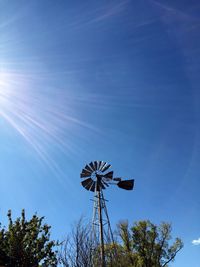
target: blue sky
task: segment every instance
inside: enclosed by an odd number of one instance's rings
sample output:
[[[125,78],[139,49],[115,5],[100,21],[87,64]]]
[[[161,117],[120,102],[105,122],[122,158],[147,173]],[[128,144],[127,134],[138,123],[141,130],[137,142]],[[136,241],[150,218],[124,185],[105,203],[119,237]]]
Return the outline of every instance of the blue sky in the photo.
[[[129,219],[130,222],[143,219],[149,219],[157,224],[163,221],[171,222],[173,227],[173,236],[180,236],[186,245],[179,254],[173,266],[178,267],[199,267],[199,254],[200,246],[191,244],[200,237],[199,213],[200,207],[199,189],[200,159],[200,96],[199,86],[200,56],[200,7],[198,1],[163,1],[157,0],[117,1],[19,1],[0,1],[0,212],[1,220],[4,224],[7,210],[11,208],[14,216],[18,216],[22,208],[26,209],[28,217],[37,211],[39,215],[45,215],[48,223],[52,225],[52,233],[54,238],[62,238],[70,230],[70,225],[82,215],[90,218],[92,211],[91,193],[80,186],[80,170],[92,160],[103,160],[111,163],[116,176],[127,178],[135,178],[135,191],[128,192],[115,188],[110,188],[106,192],[110,217],[113,225],[121,219]]]

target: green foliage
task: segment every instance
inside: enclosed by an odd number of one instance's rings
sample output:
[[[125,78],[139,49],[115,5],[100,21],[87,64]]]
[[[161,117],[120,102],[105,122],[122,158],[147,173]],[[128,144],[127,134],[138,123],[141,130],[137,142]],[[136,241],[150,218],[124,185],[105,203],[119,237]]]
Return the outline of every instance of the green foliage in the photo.
[[[24,210],[22,210],[21,217],[22,218],[18,218],[13,222],[11,214],[11,211],[8,211],[8,218],[9,222],[8,229],[2,228],[0,224],[0,266],[19,267],[32,267],[45,266],[56,266],[57,262],[56,257],[56,252],[53,250],[56,245],[55,241],[50,241],[50,228],[47,224],[43,224],[44,217],[39,217],[35,214],[28,222],[26,219]]]
[[[127,222],[120,223],[118,227],[119,229],[119,235],[121,239],[124,252],[128,261],[128,266],[139,267],[166,267],[169,262],[173,261],[175,257],[178,252],[183,246],[182,239],[176,238],[175,242],[170,245],[171,235],[171,225],[167,223],[163,223],[159,226],[154,225],[154,224],[147,220],[148,221],[142,221],[135,223],[130,229]]]
[[[158,226],[148,221],[141,221],[134,223],[132,227],[129,226],[127,221],[119,223],[116,235],[116,239],[114,243],[107,243],[104,239],[104,247],[106,267],[167,267],[168,263],[172,262],[175,258],[177,253],[183,246],[182,241],[177,237],[174,242],[171,242],[171,225],[167,223],[163,223]],[[72,233],[68,236],[60,256],[61,262],[63,267],[97,267],[101,266],[101,251],[100,246],[90,240],[90,233],[88,225],[84,225],[81,219],[78,224],[72,229]]]

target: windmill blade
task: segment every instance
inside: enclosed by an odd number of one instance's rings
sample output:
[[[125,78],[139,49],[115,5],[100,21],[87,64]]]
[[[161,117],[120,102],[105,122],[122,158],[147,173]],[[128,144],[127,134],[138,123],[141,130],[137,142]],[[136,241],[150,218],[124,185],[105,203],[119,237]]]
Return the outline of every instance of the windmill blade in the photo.
[[[91,191],[91,189],[95,183],[92,179],[92,182],[90,183],[86,186],[85,187],[87,190]]]
[[[87,179],[80,183],[84,186],[82,187],[84,187],[88,190],[90,190],[91,186],[92,188],[93,183],[96,183],[90,178]]]
[[[102,179],[102,183],[106,186],[109,187],[109,184],[103,180]]]
[[[92,171],[95,171],[96,170],[93,162],[90,162],[89,165],[91,167]]]
[[[101,160],[101,165],[99,167],[100,172],[101,171],[107,163],[102,161]]]
[[[102,184],[103,180],[102,177],[97,175],[97,191],[101,191],[101,189],[105,189],[105,187],[103,183]]]
[[[102,190],[100,189],[106,189],[102,182],[98,182],[97,185],[97,189],[95,190],[100,191]]]
[[[99,180],[98,183],[99,188],[105,189],[105,187],[102,182],[103,181]]]
[[[93,192],[95,191],[96,183],[95,181],[90,188],[89,190]]]
[[[94,161],[95,170],[99,169],[98,168],[98,164],[97,161]]]
[[[111,180],[113,177],[113,171],[111,171],[106,174],[102,176],[105,178]]]
[[[119,187],[126,190],[132,190],[134,186],[134,179],[130,180],[121,181],[117,183],[118,187]]]
[[[81,182],[82,186],[84,186],[84,187],[91,183],[93,180],[90,178],[87,179]]]
[[[96,174],[96,177],[102,179],[102,178],[108,180],[112,180],[113,176],[113,171],[110,171],[112,172],[108,172],[107,174]]]
[[[110,168],[112,166],[109,164],[107,165],[106,165],[100,170],[103,172]],[[107,164],[107,163],[106,162],[106,164]]]
[[[83,168],[80,176],[82,178],[84,178],[89,177],[91,174],[92,173],[84,169]]]
[[[94,172],[93,171],[87,164],[84,168],[86,170],[90,172]]]
[[[100,170],[102,162],[103,161],[98,161],[98,164],[97,169]]]

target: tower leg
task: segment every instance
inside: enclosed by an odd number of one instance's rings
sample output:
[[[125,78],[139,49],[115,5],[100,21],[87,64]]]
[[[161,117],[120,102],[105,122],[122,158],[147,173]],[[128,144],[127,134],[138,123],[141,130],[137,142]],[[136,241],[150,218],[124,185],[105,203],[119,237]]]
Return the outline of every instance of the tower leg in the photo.
[[[92,255],[92,262],[95,262],[94,266],[102,267],[106,267],[107,256],[110,263],[111,263],[114,258],[116,259],[115,250],[107,253],[105,250],[105,244],[109,249],[109,245],[113,244],[114,246],[114,241],[110,223],[108,214],[106,206],[106,200],[104,199],[103,190],[102,189],[98,190],[95,190],[94,201],[93,213],[92,226],[91,233]]]
[[[102,203],[101,194],[99,190],[98,192],[98,206],[99,222],[99,227],[100,239],[100,243],[101,259],[101,267],[105,267],[105,258],[104,241],[103,225],[102,218]]]

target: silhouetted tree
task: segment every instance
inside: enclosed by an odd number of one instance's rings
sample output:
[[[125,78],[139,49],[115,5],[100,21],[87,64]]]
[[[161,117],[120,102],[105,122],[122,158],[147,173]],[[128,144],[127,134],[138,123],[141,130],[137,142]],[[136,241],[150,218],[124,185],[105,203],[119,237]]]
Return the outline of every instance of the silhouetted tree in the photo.
[[[0,266],[17,267],[27,267],[50,266],[57,266],[56,251],[55,253],[54,249],[56,245],[55,241],[50,241],[50,226],[46,224],[43,224],[44,217],[38,217],[37,215],[33,215],[31,219],[28,222],[25,217],[25,212],[23,209],[21,214],[21,218],[17,218],[14,222],[12,219],[11,212],[9,209],[8,214],[8,218],[9,222],[8,229],[0,227]]]

